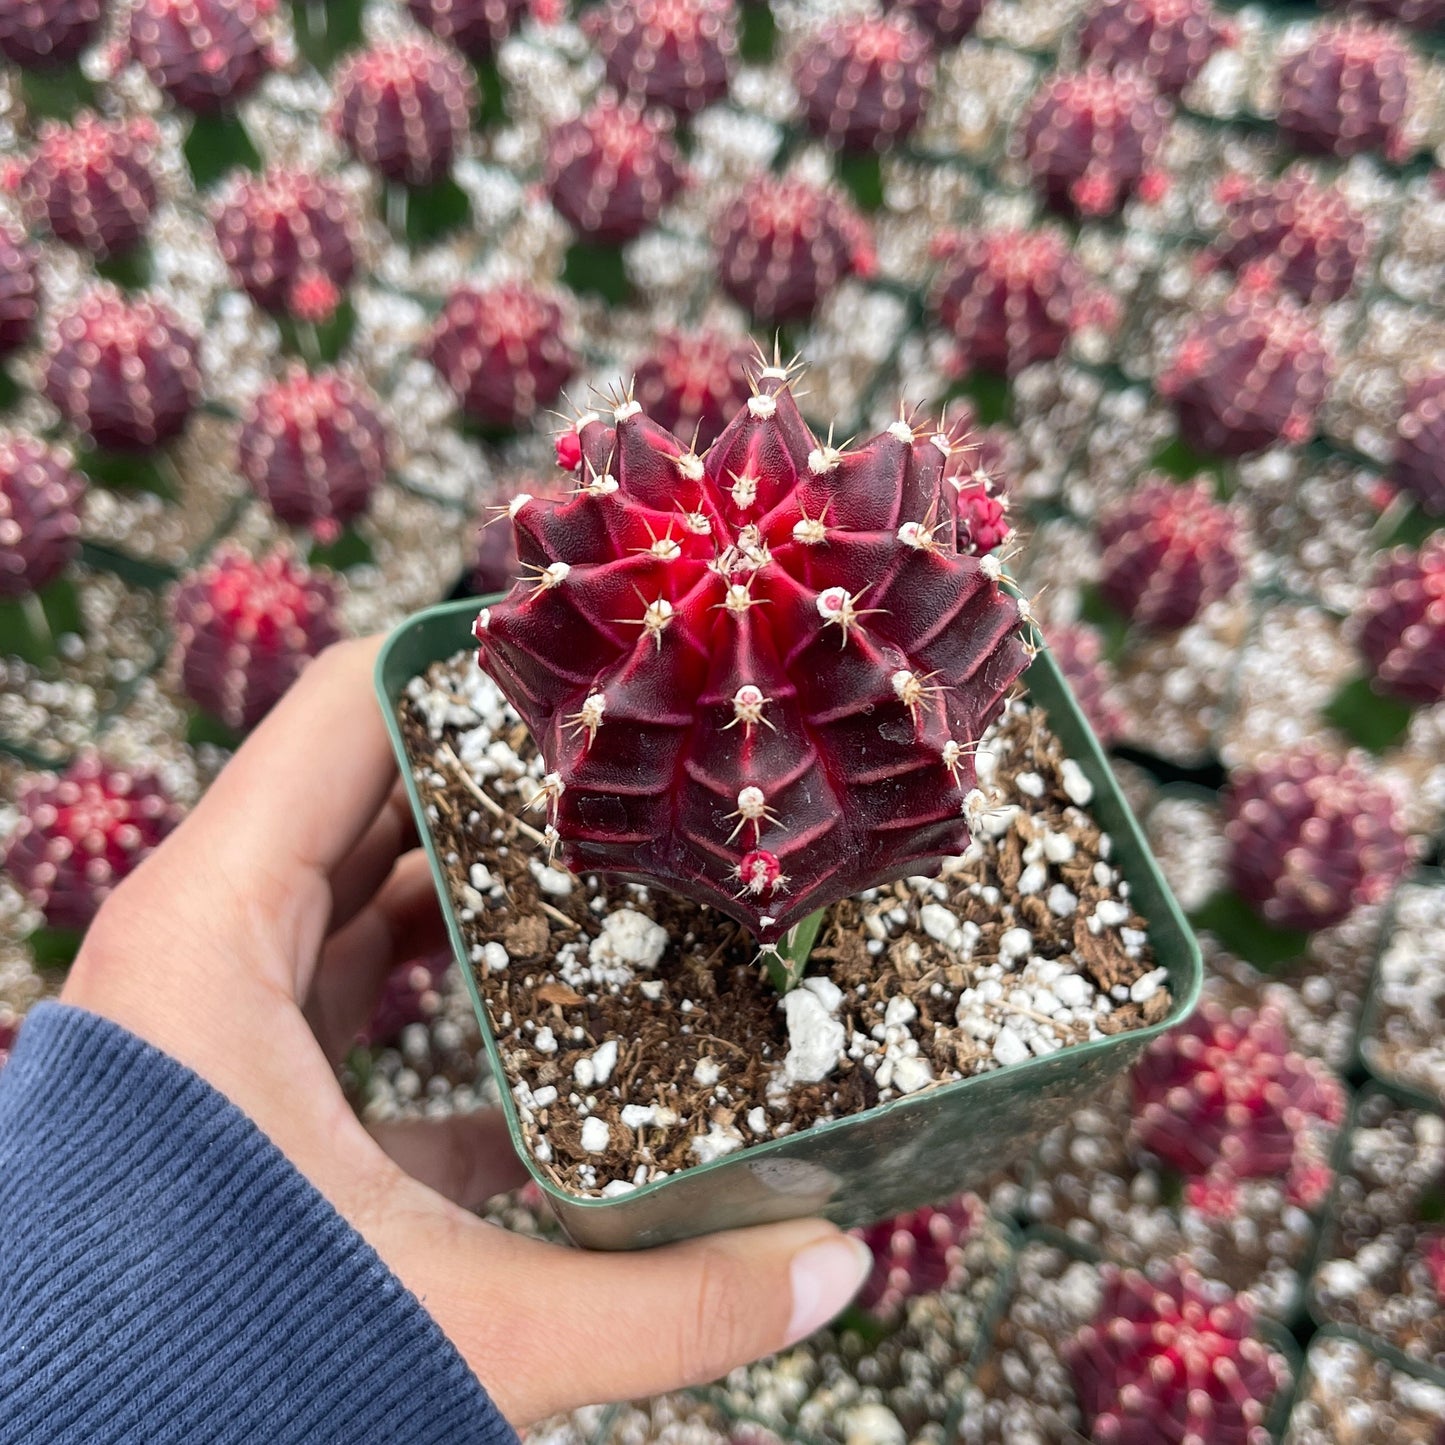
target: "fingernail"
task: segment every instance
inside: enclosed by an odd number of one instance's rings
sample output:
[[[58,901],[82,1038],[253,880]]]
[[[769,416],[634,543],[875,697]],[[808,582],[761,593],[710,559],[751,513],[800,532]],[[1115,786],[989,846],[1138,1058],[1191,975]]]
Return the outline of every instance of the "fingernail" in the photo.
[[[807,1246],[793,1258],[790,1268],[792,1307],[786,1342],[790,1344],[812,1333],[830,1321],[849,1303],[871,1271],[873,1259],[870,1249],[861,1241],[850,1235],[839,1235]]]

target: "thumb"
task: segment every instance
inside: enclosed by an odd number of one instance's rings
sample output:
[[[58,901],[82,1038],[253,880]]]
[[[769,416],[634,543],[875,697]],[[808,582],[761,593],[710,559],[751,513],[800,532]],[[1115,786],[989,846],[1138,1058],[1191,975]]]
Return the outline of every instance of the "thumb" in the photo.
[[[822,1327],[847,1305],[870,1272],[873,1257],[866,1245],[821,1220],[801,1220],[729,1232],[649,1251],[609,1254],[575,1251],[486,1230],[466,1252],[472,1294],[454,1268],[445,1293],[472,1306],[453,1319],[434,1290],[425,1303],[515,1426],[582,1405],[652,1395],[716,1379],[736,1367],[783,1348]],[[475,1307],[485,1297],[502,1307],[484,1314]]]

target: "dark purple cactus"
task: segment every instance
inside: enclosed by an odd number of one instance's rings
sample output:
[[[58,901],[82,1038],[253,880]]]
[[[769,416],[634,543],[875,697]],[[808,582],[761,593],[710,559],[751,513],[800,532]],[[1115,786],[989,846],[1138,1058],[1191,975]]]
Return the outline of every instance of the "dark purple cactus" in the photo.
[[[357,221],[347,192],[330,178],[276,166],[260,176],[242,172],[215,210],[214,223],[218,247],[236,281],[260,308],[275,315],[306,316],[308,297],[320,277],[337,297],[345,290],[357,269]]]
[[[42,588],[62,572],[78,552],[80,524],[79,507],[87,480],[72,467],[69,458],[29,435],[0,433],[0,598],[11,600]]]
[[[998,586],[998,562],[958,555],[938,533],[945,450],[901,421],[853,451],[818,442],[799,415],[783,368],[767,367],[756,392],[702,459],[624,400],[608,421],[592,413],[579,422],[583,475],[578,493],[564,503],[526,503],[513,509],[520,559],[529,576],[476,623],[481,661],[528,724],[549,770],[538,794],[568,865],[647,878],[737,919],[767,943],[813,909],[884,880],[922,871],[969,844],[974,745],[1030,658],[1016,602]]]
[[[768,325],[809,319],[822,300],[848,275],[870,276],[877,266],[871,234],[863,218],[836,189],[818,187],[803,180],[763,174],[750,181],[723,212],[716,228],[720,283],[725,291],[758,321]]]
[[[360,1040],[367,1047],[386,1047],[397,1043],[404,1029],[414,1024],[424,1024],[436,1016],[441,1007],[441,989],[452,960],[452,953],[448,950],[409,961],[395,968],[387,979],[376,1008]]]
[[[1159,378],[1159,390],[1172,399],[1182,435],[1190,445],[1223,456],[1244,456],[1280,443],[1297,444],[1309,440],[1333,370],[1333,358],[1310,317],[1289,297],[1272,298],[1251,285],[1242,285],[1217,309],[1198,318],[1185,335],[1168,370]]]
[[[1230,1198],[1238,1181],[1270,1179],[1282,1185],[1290,1202],[1311,1211],[1322,1205],[1333,1177],[1328,1162],[1329,1143],[1345,1116],[1345,1096],[1341,1086],[1323,1063],[1295,1052],[1281,1016],[1274,1008],[1230,1010],[1206,1000],[1185,1024],[1154,1041],[1133,1072],[1134,1132],[1141,1145],[1186,1178],[1186,1201],[1210,1208]]]
[[[1381,151],[1394,161],[1406,159],[1411,148],[1405,129],[1415,69],[1411,48],[1391,29],[1360,20],[1321,23],[1304,46],[1287,53],[1280,62],[1277,79],[1279,95],[1277,124],[1286,139],[1303,151],[1346,158],[1369,150]]]
[[[1186,626],[1207,606],[1227,594],[1240,577],[1238,519],[1232,507],[1215,502],[1210,484],[1202,478],[1186,485],[1156,476],[1145,480],[1101,515],[1097,528],[1101,550],[1100,591],[1108,603],[1145,628],[1166,631]]]
[[[1197,76],[1216,50],[1234,43],[1233,27],[1219,17],[1210,0],[1097,0],[1085,17],[1077,39],[1082,58],[1111,68],[1130,67],[1144,75],[1165,96],[1178,96]]]
[[[38,143],[21,175],[19,193],[26,218],[33,227],[46,227],[56,238],[102,260],[129,250],[146,235],[158,198],[154,172],[154,125],[148,120],[105,120],[91,112],[80,112],[70,124],[47,122],[40,127]]]
[[[0,224],[0,360],[28,343],[32,337],[38,312],[37,251],[27,238]]]
[[[931,39],[903,13],[895,10],[879,17],[859,16],[830,20],[800,46],[793,65],[793,78],[808,129],[831,145],[848,152],[884,151],[916,130],[929,100],[935,72]]]
[[[586,13],[582,23],[603,58],[609,83],[621,94],[649,106],[662,106],[685,118],[726,96],[737,49],[737,20],[734,0],[609,0]]]
[[[668,329],[658,333],[648,353],[636,365],[632,391],[647,415],[665,429],[684,438],[695,438],[696,447],[707,449],[750,395],[749,377],[758,352],[746,338],[709,329],[691,332]]]
[[[1430,705],[1445,699],[1445,536],[1436,533],[1418,549],[1396,548],[1380,561],[1356,619],[1358,643],[1377,691],[1415,704]]]
[[[1241,175],[1229,175],[1215,192],[1224,209],[1222,234],[1212,250],[1213,259],[1235,273],[1249,273],[1256,281],[1279,285],[1306,301],[1325,302],[1338,300],[1349,293],[1371,247],[1366,221],[1351,206],[1337,187],[1318,185],[1304,168],[1293,168],[1277,179],[1250,180]]]
[[[854,1232],[874,1254],[873,1270],[855,1299],[858,1306],[879,1318],[890,1322],[898,1317],[909,1299],[959,1287],[967,1276],[963,1249],[981,1221],[982,1206],[975,1196],[965,1195],[935,1207],[925,1207]]]
[[[1126,732],[1127,720],[1114,695],[1117,684],[1115,672],[1105,653],[1102,637],[1098,630],[1086,623],[1050,624],[1046,629],[1046,639],[1049,651],[1069,684],[1075,699],[1101,744],[1108,748]]]
[[[682,161],[672,137],[672,120],[662,111],[643,112],[640,103],[605,95],[579,117],[556,127],[548,137],[546,187],[555,207],[581,237],[594,242],[614,244],[633,239],[656,220],[663,207],[674,198],[683,185]]]
[[[333,124],[350,153],[387,180],[419,187],[432,184],[447,174],[470,129],[470,115],[476,103],[476,87],[462,57],[429,36],[414,36],[356,53],[341,65],[335,78]]]
[[[104,8],[102,0],[9,0],[0,7],[0,55],[25,70],[44,70],[59,67],[73,60],[87,47],[98,32]]]
[[[163,302],[143,298],[127,299],[108,283],[100,283],[51,321],[47,336],[44,375],[44,392],[72,427],[89,436],[96,445],[119,451],[147,451],[162,445],[182,431],[202,392],[196,361],[197,343]]]
[[[528,420],[555,402],[577,365],[577,357],[564,337],[564,314],[558,300],[524,283],[503,283],[483,290],[464,285],[451,293],[422,352],[451,388],[467,418],[486,426],[509,427]]]
[[[967,37],[974,29],[985,7],[986,0],[899,0],[890,8],[906,14],[940,46],[952,46]]]
[[[334,539],[343,527],[365,511],[374,493],[385,482],[390,440],[375,397],[361,380],[346,371],[330,369],[311,374],[298,364],[263,388],[254,400],[238,439],[238,467],[252,487],[282,521],[312,530],[322,541]]]
[[[204,564],[178,583],[170,603],[175,637],[173,665],[187,698],[237,732],[249,730],[272,708],[310,660],[342,636],[337,610],[337,587],[329,573],[309,570],[283,547],[258,560],[233,545],[225,544]]]
[[[156,773],[108,765],[95,751],[82,752],[61,774],[30,774],[20,782],[15,798],[18,820],[7,847],[3,865],[18,889],[53,928],[80,929],[87,927],[110,891],[179,823],[181,811]]]
[[[1032,230],[1001,229],[943,236],[933,244],[941,265],[930,295],[930,306],[958,343],[955,365],[962,374],[981,367],[1015,374],[1025,366],[1059,356],[1074,330],[1091,323],[1110,324],[1114,312],[1109,297],[1093,284],[1063,235],[1051,228]]]
[[[1234,773],[1224,794],[1230,884],[1271,926],[1306,931],[1327,928],[1346,919],[1356,907],[1384,900],[1412,865],[1416,848],[1405,827],[1400,798],[1392,787],[1373,773],[1367,755],[1358,750],[1341,757],[1309,742]]]
[[[1268,1417],[1274,1401],[1289,1380],[1287,1363],[1257,1336],[1255,1314],[1250,1303],[1208,1283],[1182,1262],[1178,1269],[1155,1279],[1108,1263],[1100,1267],[1104,1293],[1097,1317],[1074,1336],[1064,1351],[1088,1438],[1103,1445],[1160,1445],[1197,1441],[1211,1445],[1269,1445]]]
[[[250,93],[273,65],[268,29],[271,6],[268,0],[137,0],[129,16],[128,51],[147,73],[153,83],[178,105],[199,115],[227,109]]]
[[[1435,516],[1445,516],[1445,370],[1432,370],[1416,377],[1407,384],[1399,421],[1391,476],[1395,483],[1408,492],[1425,511]]]
[[[491,59],[501,42],[508,37],[525,16],[529,8],[528,0],[407,0],[407,9],[416,22],[441,40],[449,43],[473,62],[485,62]]]
[[[1112,70],[1096,63],[1073,73],[1056,73],[1044,81],[1024,116],[1017,147],[1037,188],[1052,209],[1068,216],[1101,216],[1115,213],[1136,193],[1146,200],[1157,199],[1164,183],[1154,165],[1170,121],[1171,107],[1146,77],[1130,69]]]

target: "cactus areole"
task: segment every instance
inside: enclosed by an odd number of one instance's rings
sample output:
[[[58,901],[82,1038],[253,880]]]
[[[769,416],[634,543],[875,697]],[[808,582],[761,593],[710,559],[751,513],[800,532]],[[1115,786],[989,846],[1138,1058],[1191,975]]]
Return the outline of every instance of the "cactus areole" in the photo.
[[[646,417],[629,396],[606,418],[591,412],[578,419],[577,491],[559,502],[516,497],[509,508],[525,577],[475,624],[480,661],[531,729],[548,769],[536,798],[562,859],[577,871],[598,870],[658,884],[737,919],[767,947],[829,903],[885,881],[922,872],[970,844],[970,821],[985,805],[975,786],[974,748],[1032,655],[1021,629],[1027,610],[1000,587],[998,560],[961,555],[944,535],[946,463],[955,443],[901,420],[860,446],[836,447],[815,437],[796,408],[786,367],[762,367],[747,402],[702,457]]]

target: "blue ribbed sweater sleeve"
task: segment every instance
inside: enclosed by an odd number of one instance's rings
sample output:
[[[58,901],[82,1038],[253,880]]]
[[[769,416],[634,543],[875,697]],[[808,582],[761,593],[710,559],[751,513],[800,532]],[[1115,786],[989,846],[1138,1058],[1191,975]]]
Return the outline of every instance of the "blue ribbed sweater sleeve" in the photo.
[[[0,1080],[0,1443],[109,1445],[113,1442],[245,1442],[249,1445],[379,1442],[395,1445],[516,1445],[516,1437],[443,1333],[376,1254],[245,1115],[197,1075],[106,1020],[76,1009],[46,1003],[33,1010]]]

